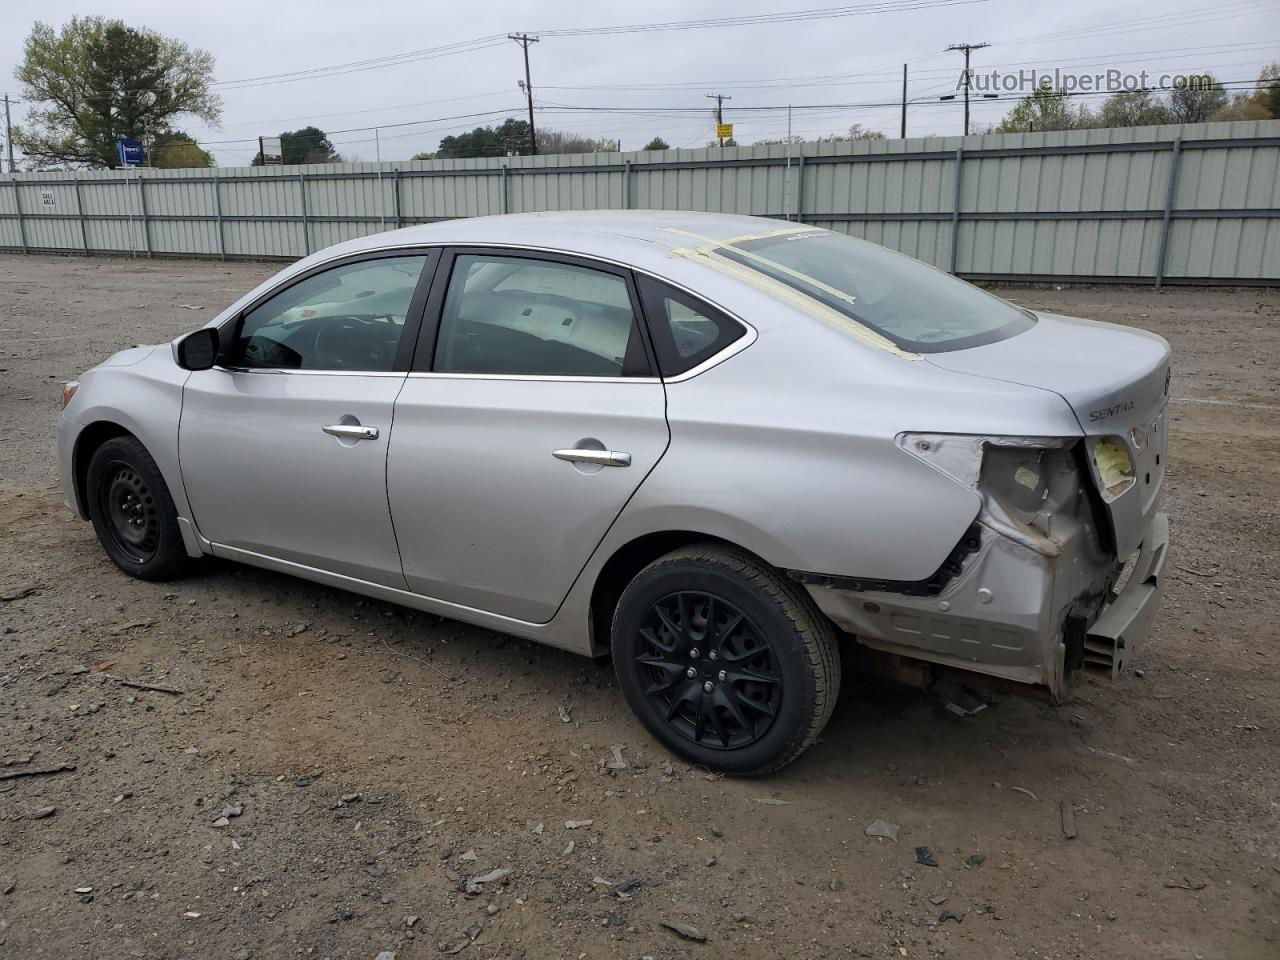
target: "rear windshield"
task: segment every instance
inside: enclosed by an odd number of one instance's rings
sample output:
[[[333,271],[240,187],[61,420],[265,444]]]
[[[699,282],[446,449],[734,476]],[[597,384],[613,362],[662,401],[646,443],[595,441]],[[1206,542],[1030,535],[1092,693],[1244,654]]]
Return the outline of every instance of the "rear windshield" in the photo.
[[[876,331],[904,350],[921,353],[957,350],[1002,340],[1027,330],[1036,323],[1033,315],[962,280],[878,245],[836,233],[818,230],[756,238],[718,249],[724,256],[773,278]]]

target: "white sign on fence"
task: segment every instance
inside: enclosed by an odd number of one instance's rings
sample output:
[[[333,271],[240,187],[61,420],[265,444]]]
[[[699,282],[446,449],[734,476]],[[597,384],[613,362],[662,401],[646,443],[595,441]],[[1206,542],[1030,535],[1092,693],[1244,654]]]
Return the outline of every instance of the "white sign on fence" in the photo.
[[[41,202],[44,207],[52,208],[56,206],[55,196],[53,190],[41,190]]]
[[[283,164],[282,138],[278,137],[259,137],[262,164]]]

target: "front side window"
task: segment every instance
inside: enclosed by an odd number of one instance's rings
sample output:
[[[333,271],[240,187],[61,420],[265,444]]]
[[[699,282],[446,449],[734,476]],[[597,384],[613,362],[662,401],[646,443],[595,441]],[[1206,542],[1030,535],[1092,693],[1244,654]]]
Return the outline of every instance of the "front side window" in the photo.
[[[505,375],[618,377],[647,374],[648,368],[627,282],[622,275],[556,261],[473,254],[456,256],[443,310],[434,363],[436,372]]]
[[[717,249],[727,257],[790,287],[879,333],[904,350],[922,353],[963,349],[1002,340],[1029,329],[1036,322],[1033,315],[962,280],[873,243],[820,229],[758,238]]]
[[[297,370],[391,372],[419,277],[427,258],[423,256],[405,256],[353,262],[307,277],[245,313],[225,361],[235,367]]]

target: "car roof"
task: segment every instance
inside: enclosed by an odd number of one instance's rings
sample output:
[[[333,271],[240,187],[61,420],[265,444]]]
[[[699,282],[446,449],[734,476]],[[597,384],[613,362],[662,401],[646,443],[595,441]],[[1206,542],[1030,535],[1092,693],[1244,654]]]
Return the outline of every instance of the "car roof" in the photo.
[[[665,273],[675,251],[711,243],[721,243],[787,228],[786,221],[758,217],[681,211],[645,210],[593,210],[589,211],[528,213],[466,218],[413,226],[360,238],[330,249],[329,253],[347,253],[412,245],[449,243],[483,245],[513,245],[554,250],[612,260]]]

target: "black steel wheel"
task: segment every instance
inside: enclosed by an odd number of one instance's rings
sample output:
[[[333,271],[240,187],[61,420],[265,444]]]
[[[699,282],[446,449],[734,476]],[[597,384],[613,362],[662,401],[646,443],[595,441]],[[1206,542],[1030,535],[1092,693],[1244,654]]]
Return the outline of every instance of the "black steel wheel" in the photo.
[[[125,436],[106,441],[93,454],[89,462],[84,493],[95,532],[104,550],[120,569],[139,579],[156,580],[170,579],[181,572],[187,558],[173,502],[159,469],[143,445],[135,438]]]
[[[742,775],[771,773],[795,759],[818,735],[828,719],[839,688],[839,659],[833,629],[800,588],[754,557],[714,544],[678,550],[650,564],[625,588],[614,615],[612,638],[615,671],[627,701],[648,730],[674,752],[707,768]]]
[[[135,564],[144,564],[154,556],[159,543],[159,521],[156,497],[136,469],[124,461],[116,460],[106,465],[97,493],[99,500],[99,509],[107,519],[107,531],[117,549]]]

